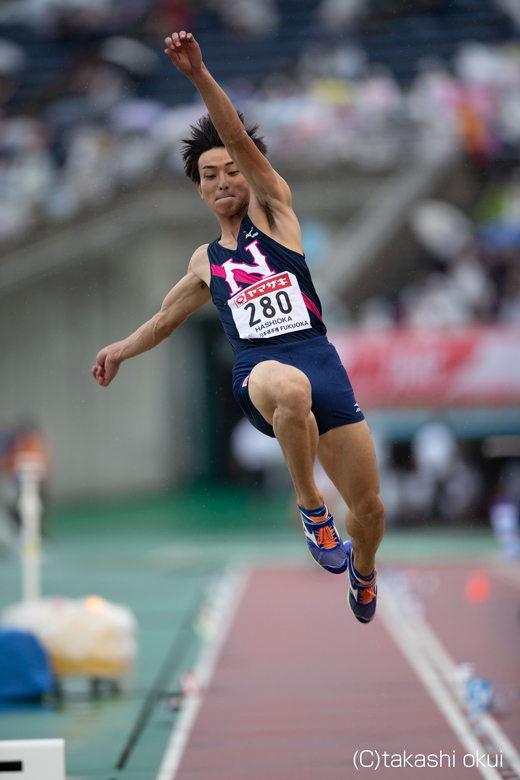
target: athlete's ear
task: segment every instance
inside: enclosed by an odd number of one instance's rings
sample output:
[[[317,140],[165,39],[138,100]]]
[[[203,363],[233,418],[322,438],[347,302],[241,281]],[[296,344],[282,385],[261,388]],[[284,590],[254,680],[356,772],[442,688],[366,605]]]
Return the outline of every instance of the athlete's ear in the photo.
[[[201,190],[200,183],[197,182],[196,185],[198,191],[201,198],[204,200],[204,197]]]

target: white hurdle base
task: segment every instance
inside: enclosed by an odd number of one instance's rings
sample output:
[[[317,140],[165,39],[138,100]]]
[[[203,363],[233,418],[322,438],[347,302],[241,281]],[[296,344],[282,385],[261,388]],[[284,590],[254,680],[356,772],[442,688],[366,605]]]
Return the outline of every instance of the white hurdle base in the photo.
[[[65,780],[65,744],[63,739],[48,739],[46,740],[28,740],[0,741],[0,780]]]

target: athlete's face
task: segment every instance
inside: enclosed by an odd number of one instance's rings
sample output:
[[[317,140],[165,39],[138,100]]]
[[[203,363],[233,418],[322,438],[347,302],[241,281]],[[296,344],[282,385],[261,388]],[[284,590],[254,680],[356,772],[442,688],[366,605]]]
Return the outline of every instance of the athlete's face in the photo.
[[[250,189],[248,184],[224,148],[217,147],[205,152],[200,156],[198,164],[199,165],[200,183],[196,186],[202,198],[216,214],[225,217],[230,217],[246,210],[249,202]]]

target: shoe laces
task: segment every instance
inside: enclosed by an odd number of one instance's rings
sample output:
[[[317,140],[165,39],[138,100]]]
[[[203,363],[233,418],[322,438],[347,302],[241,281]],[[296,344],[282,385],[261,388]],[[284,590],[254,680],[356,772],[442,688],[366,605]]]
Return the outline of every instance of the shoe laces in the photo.
[[[317,542],[320,548],[326,549],[330,549],[337,546],[338,540],[335,533],[333,528],[328,525],[320,527],[317,531],[318,531]]]
[[[358,603],[365,605],[371,603],[374,599],[378,598],[377,594],[375,591],[375,583],[365,588],[360,588],[358,591]]]

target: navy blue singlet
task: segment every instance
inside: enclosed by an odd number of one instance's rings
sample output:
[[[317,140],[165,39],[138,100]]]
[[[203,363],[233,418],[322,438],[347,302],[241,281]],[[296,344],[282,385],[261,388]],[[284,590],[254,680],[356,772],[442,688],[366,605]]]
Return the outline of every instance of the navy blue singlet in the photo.
[[[247,214],[241,222],[237,248],[234,252],[221,246],[217,240],[208,245],[208,253],[211,269],[210,290],[228,339],[237,359],[233,372],[233,393],[244,414],[257,429],[271,437],[275,436],[273,428],[262,416],[250,399],[248,385],[250,373],[258,362],[273,360],[296,367],[308,377],[312,390],[312,409],[321,435],[332,428],[361,421],[364,417],[356,401],[346,372],[333,345],[328,342],[320,303],[303,255],[286,248],[256,228]]]
[[[237,249],[233,251],[222,247],[217,239],[208,246],[208,254],[211,270],[210,292],[226,334],[235,355],[251,347],[291,343],[324,335],[327,331],[322,319],[321,304],[313,284],[304,256],[285,247],[256,228],[246,213],[240,227]],[[245,339],[239,332],[236,322],[241,322]],[[291,284],[289,273],[296,279],[297,285]]]

